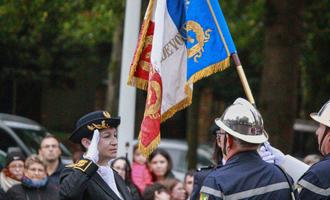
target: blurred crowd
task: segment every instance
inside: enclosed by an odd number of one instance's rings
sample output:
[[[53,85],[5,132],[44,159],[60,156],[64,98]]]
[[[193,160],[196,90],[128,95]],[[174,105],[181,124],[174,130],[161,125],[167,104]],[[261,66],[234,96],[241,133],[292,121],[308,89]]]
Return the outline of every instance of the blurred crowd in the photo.
[[[49,135],[42,140],[38,156],[34,154],[26,158],[19,150],[15,150],[8,152],[6,160],[6,165],[2,170],[0,174],[0,200],[48,199],[53,200],[59,199],[60,172],[65,168],[60,159],[61,152],[58,140],[53,136]],[[176,178],[172,172],[172,159],[168,152],[162,149],[157,149],[147,158],[142,155],[136,146],[133,147],[133,160],[132,165],[126,157],[119,157],[114,159],[111,163],[111,167],[122,177],[130,191],[134,200],[185,200],[190,199],[193,190],[195,170],[190,170],[186,173],[183,181]],[[306,164],[311,165],[320,161],[322,157],[316,154],[311,154],[306,156],[303,160]],[[211,132],[218,130],[213,126]],[[220,161],[215,159],[216,163]]]
[[[0,200],[23,200],[44,199],[55,200],[59,199],[60,175],[64,167],[61,161],[61,151],[59,147],[59,141],[53,136],[49,135],[42,140],[38,155],[33,154],[26,158],[22,152],[18,149],[11,150],[7,155],[5,167],[1,170],[0,177]],[[151,200],[155,199],[164,200],[184,200],[188,199],[192,191],[194,170],[187,172],[183,182],[175,177],[172,171],[172,160],[170,155],[164,149],[157,149],[147,158],[143,156],[135,145],[133,152],[133,160],[132,165],[126,157],[117,157],[111,161],[111,167],[121,176],[129,190],[134,200]]]
[[[59,199],[59,181],[61,172],[64,167],[60,159],[61,151],[59,147],[59,141],[53,136],[50,135],[43,138],[40,146],[38,155],[33,154],[25,158],[24,154],[19,149],[15,149],[7,153],[6,163],[0,174],[0,199],[17,200],[47,199],[51,200],[55,200]]]
[[[243,99],[237,99],[224,113],[221,118],[217,118],[210,131],[214,136],[214,154],[213,159],[217,166],[208,166],[204,168],[188,170],[183,180],[176,178],[172,171],[172,161],[171,156],[165,149],[157,148],[147,158],[139,151],[138,146],[134,146],[132,163],[125,157],[117,157],[117,127],[120,122],[120,118],[111,118],[106,111],[98,111],[87,114],[78,120],[75,131],[71,135],[70,140],[81,145],[85,153],[72,164],[64,166],[61,160],[61,152],[59,140],[50,134],[41,140],[38,155],[32,154],[26,158],[20,150],[16,149],[7,152],[6,163],[0,174],[0,200],[29,200],[88,199],[160,200],[217,199],[246,199],[250,197],[255,197],[259,199],[320,199],[329,199],[330,195],[329,161],[330,151],[330,101],[325,104],[318,113],[312,113],[311,117],[320,124],[316,134],[321,155],[314,154],[308,155],[302,160],[305,164],[289,155],[285,155],[279,150],[269,144],[267,135],[264,130],[261,115],[253,106]]]

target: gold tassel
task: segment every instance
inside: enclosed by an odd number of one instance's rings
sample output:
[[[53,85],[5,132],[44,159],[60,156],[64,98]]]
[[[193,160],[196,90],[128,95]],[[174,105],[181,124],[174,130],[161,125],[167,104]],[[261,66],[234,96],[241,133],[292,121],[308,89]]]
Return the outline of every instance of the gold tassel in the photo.
[[[132,81],[130,85],[134,86],[142,90],[145,90],[146,91],[148,87],[148,80],[143,79],[136,77],[134,77],[130,80]]]

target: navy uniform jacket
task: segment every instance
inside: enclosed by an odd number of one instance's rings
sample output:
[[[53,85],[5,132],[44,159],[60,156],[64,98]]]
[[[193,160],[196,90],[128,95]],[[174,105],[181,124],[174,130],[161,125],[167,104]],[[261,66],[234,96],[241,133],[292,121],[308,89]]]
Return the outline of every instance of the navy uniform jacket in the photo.
[[[308,171],[302,176],[298,182],[298,187],[301,187],[301,191],[300,191],[299,195],[302,200],[308,199],[319,200],[325,200],[330,199],[330,154],[328,154],[319,162],[310,167]]]
[[[98,166],[89,160],[82,159],[78,163],[65,167],[61,174],[60,183],[60,199],[63,200],[121,200],[112,190],[97,172]],[[114,170],[114,176],[118,190],[124,199],[125,200],[131,200],[132,198],[124,181]]]
[[[212,165],[211,165],[207,167],[198,168],[194,174],[194,181],[193,188],[190,199],[192,200],[196,200],[200,198],[200,190],[202,186],[205,179],[208,175],[209,174],[216,169],[216,167]],[[222,165],[221,161],[220,164],[217,166],[219,167],[223,166]]]
[[[5,193],[1,187],[0,188],[0,200],[5,200]]]
[[[56,189],[59,190],[60,178],[60,177],[62,170],[66,167],[62,164],[61,160],[60,158],[59,163],[55,171],[52,175],[48,176],[48,182],[56,186]]]
[[[231,199],[235,200],[242,199],[270,199],[287,200],[291,199],[290,186],[283,172],[278,167],[273,164],[267,163],[261,159],[256,151],[247,151],[245,152],[241,152],[235,155],[227,161],[225,165],[217,169],[209,174],[204,181],[202,188],[201,187],[200,199],[205,200],[209,199],[213,200],[214,199],[218,200],[223,199],[229,200]],[[293,184],[293,180],[289,177],[291,185]]]

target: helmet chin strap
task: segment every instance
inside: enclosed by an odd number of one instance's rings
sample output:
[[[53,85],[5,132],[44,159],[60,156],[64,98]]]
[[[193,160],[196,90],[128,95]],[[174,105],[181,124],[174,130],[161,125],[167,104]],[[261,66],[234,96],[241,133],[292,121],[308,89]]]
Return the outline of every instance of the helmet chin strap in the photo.
[[[321,139],[319,147],[319,151],[323,154],[321,148],[322,148],[325,137],[327,135],[330,130],[330,128],[328,127],[326,127],[323,134],[322,139]]]
[[[224,136],[224,148],[223,146],[224,150],[223,148],[223,153],[226,157],[227,155],[227,149],[226,151],[227,144],[226,146],[227,140],[227,133],[225,133]]]

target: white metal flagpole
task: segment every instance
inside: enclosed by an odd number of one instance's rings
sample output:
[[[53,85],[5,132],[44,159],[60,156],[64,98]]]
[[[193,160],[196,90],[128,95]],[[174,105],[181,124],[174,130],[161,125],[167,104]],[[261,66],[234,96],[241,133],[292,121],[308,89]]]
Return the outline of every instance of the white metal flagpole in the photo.
[[[141,0],[126,0],[125,19],[124,29],[123,46],[121,68],[120,84],[119,99],[119,115],[121,118],[121,123],[118,130],[118,156],[125,156],[127,152],[129,160],[131,160],[132,156],[132,144],[134,137],[135,113],[136,90],[135,87],[128,86],[127,84],[131,61],[132,61],[137,42],[140,24]],[[128,153],[126,147],[126,146],[127,142],[129,144]]]

